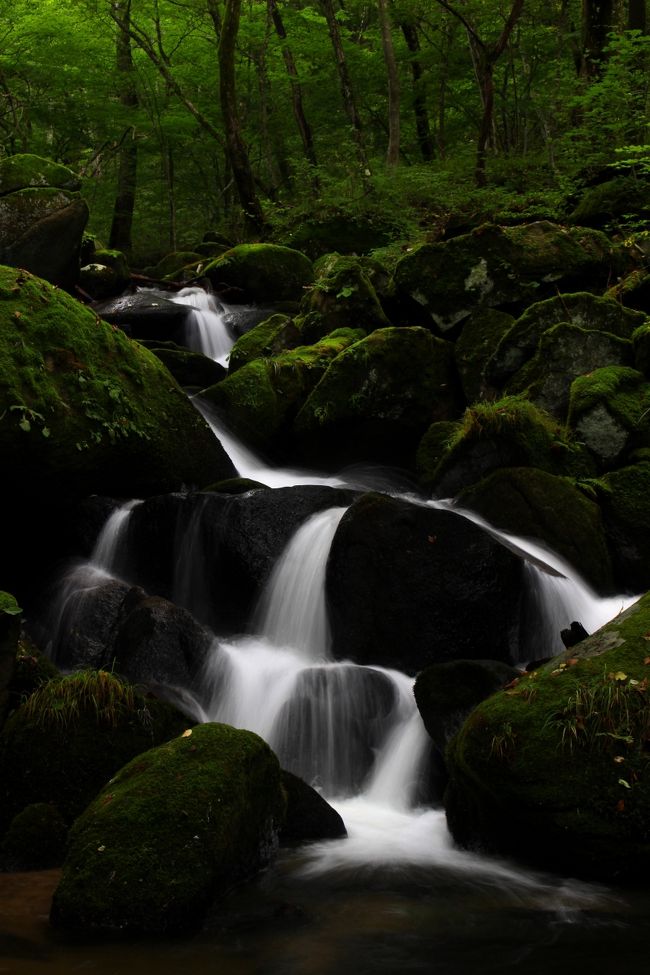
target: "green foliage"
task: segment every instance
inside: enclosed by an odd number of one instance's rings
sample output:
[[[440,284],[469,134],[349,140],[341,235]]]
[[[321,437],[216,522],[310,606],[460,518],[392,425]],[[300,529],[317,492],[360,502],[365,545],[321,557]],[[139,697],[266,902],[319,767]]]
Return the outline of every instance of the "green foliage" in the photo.
[[[52,727],[72,728],[78,721],[81,714],[92,713],[98,725],[116,727],[122,715],[137,711],[137,702],[134,687],[115,674],[107,671],[85,670],[48,681],[35,691],[27,700],[24,707],[26,717],[35,721],[43,728]],[[138,713],[141,720],[146,723],[146,709],[139,709]]]

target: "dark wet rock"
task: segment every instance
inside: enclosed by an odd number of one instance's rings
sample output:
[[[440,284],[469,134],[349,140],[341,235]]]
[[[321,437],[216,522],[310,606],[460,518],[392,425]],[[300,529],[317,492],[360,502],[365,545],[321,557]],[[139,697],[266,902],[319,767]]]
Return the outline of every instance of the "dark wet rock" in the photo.
[[[523,590],[523,571],[521,561],[477,526],[449,511],[419,506],[380,495],[368,494],[359,499],[343,517],[333,541],[327,571],[327,589],[335,655],[362,663],[373,663],[399,668],[412,674],[433,663],[462,658],[518,660],[520,645],[520,606]]]
[[[347,835],[347,830],[340,815],[319,793],[300,778],[287,770],[282,770],[282,784],[287,796],[287,815],[280,834],[280,842],[301,842],[312,840],[339,838]]]
[[[222,380],[227,374],[225,367],[205,355],[181,349],[169,349],[152,346],[151,351],[166,367],[181,386],[197,388],[201,390]]]
[[[136,339],[148,339],[171,340],[180,345],[185,345],[185,323],[192,308],[172,301],[159,292],[146,290],[142,290],[132,294],[128,294],[105,301],[95,303],[92,308],[100,318],[127,331],[130,336]]]
[[[11,871],[42,870],[60,866],[64,858],[65,843],[67,835],[67,826],[56,806],[50,803],[34,803],[27,806],[13,818],[0,844],[0,864],[2,869]]]

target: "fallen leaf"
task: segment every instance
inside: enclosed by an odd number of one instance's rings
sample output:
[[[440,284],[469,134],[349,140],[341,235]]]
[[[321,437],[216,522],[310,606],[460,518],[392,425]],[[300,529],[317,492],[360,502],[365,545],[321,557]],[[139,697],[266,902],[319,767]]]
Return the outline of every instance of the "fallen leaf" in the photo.
[[[181,737],[185,737],[183,738],[190,737],[192,734],[192,729],[187,729],[182,733]]]
[[[624,671],[618,671],[612,675],[612,679],[619,682],[627,680],[627,675]]]
[[[619,784],[623,786],[627,789],[631,789],[631,787],[629,783],[624,779],[623,778],[619,778],[618,783]]]

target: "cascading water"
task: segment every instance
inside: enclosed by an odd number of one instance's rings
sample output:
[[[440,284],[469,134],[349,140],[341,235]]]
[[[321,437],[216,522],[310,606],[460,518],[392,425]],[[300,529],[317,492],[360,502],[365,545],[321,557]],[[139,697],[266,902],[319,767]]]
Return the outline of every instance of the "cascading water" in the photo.
[[[183,289],[171,298],[173,302],[191,307],[191,312],[186,323],[186,341],[189,348],[203,354],[224,366],[235,341],[226,324],[227,310],[222,304],[218,303],[215,297],[204,289],[199,287],[189,287]]]

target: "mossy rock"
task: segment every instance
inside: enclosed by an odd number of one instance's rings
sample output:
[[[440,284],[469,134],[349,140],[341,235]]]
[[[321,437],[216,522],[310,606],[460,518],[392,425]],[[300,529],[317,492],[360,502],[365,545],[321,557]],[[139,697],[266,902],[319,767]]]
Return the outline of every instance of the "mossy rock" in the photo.
[[[540,408],[562,421],[566,420],[569,409],[571,384],[578,377],[604,367],[627,367],[633,365],[633,347],[630,341],[605,332],[586,330],[575,325],[562,322],[546,330],[541,337],[537,352],[506,384],[505,392],[509,394],[524,394]]]
[[[300,300],[305,289],[313,280],[312,262],[302,253],[291,248],[270,244],[252,243],[237,245],[206,266],[203,273],[210,281],[217,292],[227,291],[229,300],[270,302]]]
[[[4,492],[18,500],[41,497],[43,483],[47,483],[49,495],[68,499],[98,493],[132,497],[173,490],[184,484],[204,484],[232,474],[231,464],[204,421],[189,402],[174,379],[154,355],[98,318],[93,312],[40,279],[14,268],[0,268],[0,417],[0,445],[5,461]]]
[[[79,273],[79,287],[95,300],[103,299],[119,295],[129,283],[129,278],[121,278],[115,269],[98,262],[82,266]]]
[[[634,331],[632,338],[636,368],[647,378],[650,379],[650,320]]]
[[[345,326],[363,327],[369,330],[389,325],[389,321],[377,295],[372,278],[388,277],[379,265],[369,259],[360,259],[333,253],[323,257],[314,265],[315,281],[303,299],[301,305],[301,314],[319,313],[330,329]]]
[[[239,338],[231,349],[228,361],[228,370],[231,375],[245,364],[255,359],[272,357],[296,346],[302,344],[300,331],[289,316],[278,313],[255,326]]]
[[[575,379],[571,386],[568,422],[573,428],[578,439],[583,442],[598,464],[600,470],[610,469],[618,464],[627,452],[650,445],[650,384],[640,372],[630,368],[611,366],[592,371]]]
[[[447,331],[466,318],[475,308],[508,306],[541,298],[562,286],[583,282],[594,288],[601,281],[605,284],[618,259],[609,240],[599,231],[561,226],[544,221],[509,227],[485,224],[471,232],[441,243],[419,245],[401,259],[395,270],[395,283],[398,291],[416,301],[440,330]]]
[[[67,826],[55,805],[48,803],[35,803],[26,807],[14,817],[0,844],[0,862],[4,869],[14,871],[41,870],[59,866],[63,863],[67,830]]]
[[[643,215],[650,216],[650,183],[644,180],[628,176],[618,176],[586,189],[578,203],[568,218],[571,222],[583,226],[602,227],[617,218],[623,218],[623,223],[626,214],[633,214],[636,221]]]
[[[15,815],[32,803],[53,803],[68,824],[83,811],[99,790],[123,765],[140,752],[180,734],[187,726],[189,720],[170,705],[153,698],[147,698],[113,675],[100,672],[82,672],[47,681],[9,717],[0,735],[0,836],[4,833]]]
[[[461,429],[461,422],[452,420],[442,420],[434,423],[429,427],[418,444],[416,454],[416,470],[421,484],[425,485],[431,482],[435,471],[453,443],[459,436]]]
[[[205,724],[191,728],[191,733],[138,756],[117,774],[72,827],[61,881],[53,897],[51,919],[56,926],[89,930],[116,930],[154,934],[180,934],[198,929],[211,904],[237,882],[254,874],[270,860],[285,813],[285,802],[278,761],[264,741],[252,733],[217,724]]]
[[[9,710],[15,710],[28,697],[43,684],[50,680],[61,676],[59,668],[46,656],[37,647],[23,632],[19,638],[12,677],[9,686]]]
[[[463,324],[462,331],[455,344],[455,359],[464,395],[468,403],[490,398],[495,391],[486,374],[486,367],[501,339],[509,330],[515,321],[512,315],[494,308],[480,308],[473,312]]]
[[[78,279],[81,239],[89,214],[87,205],[78,194],[64,189],[46,186],[23,188],[0,196],[0,264],[23,268],[46,279],[55,285],[71,290]]]
[[[9,705],[9,692],[14,673],[20,628],[21,608],[12,594],[0,590],[0,728],[3,724]]]
[[[564,558],[597,592],[606,593],[614,591],[612,568],[600,508],[594,500],[586,496],[571,480],[531,467],[498,469],[483,480],[461,492],[457,499],[460,505],[478,513],[498,529],[521,536],[537,539]]]
[[[553,474],[583,477],[592,476],[595,472],[593,462],[584,448],[575,441],[563,425],[523,397],[509,396],[492,403],[477,403],[467,408],[455,434],[448,442],[446,449],[434,470],[427,466],[421,477],[422,487],[440,496],[455,496],[464,488],[476,483],[497,469],[522,466],[538,468]]]
[[[650,588],[650,507],[647,502],[650,495],[650,458],[645,458],[608,473],[594,484],[602,511],[615,574],[620,587],[630,592],[642,592]]]
[[[211,492],[219,494],[246,494],[251,491],[260,490],[270,490],[270,487],[256,480],[244,477],[226,479],[204,488],[204,492]]]
[[[0,197],[24,188],[54,187],[73,192],[79,191],[81,187],[81,180],[75,173],[66,166],[32,154],[16,154],[5,158],[0,161]]]
[[[303,457],[309,461],[339,465],[365,459],[414,468],[416,445],[432,421],[449,419],[457,413],[458,394],[453,365],[453,350],[451,344],[433,336],[427,329],[390,327],[376,330],[337,357],[308,398],[295,419],[294,430]]]
[[[350,213],[343,211],[331,210],[325,213],[317,213],[313,215],[300,215],[296,226],[283,233],[282,242],[303,252],[314,260],[335,250],[343,254],[356,255],[368,254],[375,249],[386,245],[400,235],[400,230],[396,228],[379,213]]]
[[[521,677],[518,684],[487,699],[474,710],[446,751],[451,779],[445,797],[447,821],[458,843],[516,856],[544,867],[604,880],[645,881],[650,867],[650,752],[648,748],[648,664],[647,634],[650,629],[650,596],[646,596],[614,620],[545,667]]]
[[[636,311],[624,308],[616,300],[596,296],[586,292],[562,294],[550,299],[531,305],[502,337],[487,367],[487,380],[499,389],[536,354],[542,336],[547,330],[560,323],[567,323],[588,331],[601,331],[623,339],[631,339],[635,330],[644,323],[644,316]]]
[[[339,329],[313,346],[299,346],[268,359],[256,359],[243,366],[220,383],[204,391],[203,397],[215,406],[232,431],[254,447],[269,451],[286,449],[285,438],[289,433],[291,421],[332,362],[351,345],[362,339],[365,333],[361,330]]]

